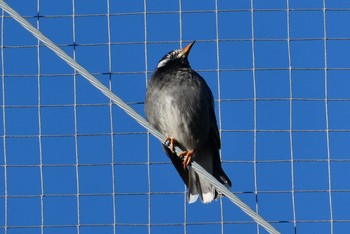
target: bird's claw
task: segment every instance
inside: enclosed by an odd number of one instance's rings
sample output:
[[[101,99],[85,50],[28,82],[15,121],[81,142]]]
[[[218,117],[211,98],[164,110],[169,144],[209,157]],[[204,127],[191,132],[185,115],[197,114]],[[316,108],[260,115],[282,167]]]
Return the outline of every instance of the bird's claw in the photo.
[[[194,154],[195,150],[192,150],[188,151],[183,151],[177,156],[183,160],[183,166],[185,170],[189,164],[190,164],[192,155]],[[171,137],[167,137],[164,143],[166,145],[169,147],[172,153],[175,153],[175,149],[176,141],[175,139]]]
[[[193,155],[195,151],[193,150],[189,150],[191,151],[184,151],[179,154],[178,157],[184,157],[183,160],[183,166],[185,170],[189,164],[190,164],[192,155]]]
[[[168,145],[172,153],[175,153],[175,143],[176,143],[175,139],[171,137],[167,137],[165,141],[165,144]]]

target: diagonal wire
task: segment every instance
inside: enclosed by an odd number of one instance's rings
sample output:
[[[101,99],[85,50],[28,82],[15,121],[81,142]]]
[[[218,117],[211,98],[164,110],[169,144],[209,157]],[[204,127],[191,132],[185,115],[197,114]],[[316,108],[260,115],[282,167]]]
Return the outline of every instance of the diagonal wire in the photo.
[[[0,7],[44,44],[54,52],[62,59],[89,81],[93,85],[109,98],[129,115],[145,128],[153,135],[163,143],[166,137],[151,126],[146,120],[111,91],[80,65],[39,31],[35,28],[26,20],[10,7],[4,1],[0,0]],[[278,234],[279,232],[267,222],[258,214],[251,209],[235,195],[198,164],[196,162],[192,162],[191,166],[196,172],[208,180],[211,184],[215,186],[218,191],[223,194],[260,225],[266,229],[269,233]],[[180,149],[176,146],[176,153],[181,153]]]

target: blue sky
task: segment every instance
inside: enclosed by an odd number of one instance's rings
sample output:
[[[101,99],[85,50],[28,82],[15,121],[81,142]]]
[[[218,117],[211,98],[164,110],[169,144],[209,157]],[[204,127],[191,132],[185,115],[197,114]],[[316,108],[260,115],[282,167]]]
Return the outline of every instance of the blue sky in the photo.
[[[46,1],[28,1],[10,0],[6,2],[70,55],[144,117],[143,105],[147,81],[162,56],[168,52],[192,41],[197,41],[190,54],[190,63],[207,81],[214,95],[218,122],[221,131],[223,167],[232,181],[232,191],[282,233],[343,233],[350,228],[350,214],[345,206],[350,198],[349,167],[350,141],[350,32],[343,27],[350,19],[350,3],[345,0],[324,1],[320,0],[258,1],[243,0],[235,1],[212,0],[198,1],[158,0],[106,1],[78,0]],[[190,205],[186,203],[185,187],[163,151],[159,142],[90,84],[42,44],[5,13],[1,20],[2,66],[0,134],[0,233],[150,233],[258,233],[257,225],[238,208],[225,198],[207,205],[198,202]],[[259,233],[266,233],[261,227]]]

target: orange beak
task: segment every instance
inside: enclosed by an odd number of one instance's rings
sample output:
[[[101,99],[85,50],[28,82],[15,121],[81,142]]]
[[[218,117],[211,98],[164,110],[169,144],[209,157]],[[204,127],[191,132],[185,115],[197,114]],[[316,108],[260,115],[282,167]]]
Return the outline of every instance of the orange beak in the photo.
[[[195,42],[194,40],[193,42],[189,44],[184,48],[182,50],[179,55],[179,57],[187,57],[191,49]]]

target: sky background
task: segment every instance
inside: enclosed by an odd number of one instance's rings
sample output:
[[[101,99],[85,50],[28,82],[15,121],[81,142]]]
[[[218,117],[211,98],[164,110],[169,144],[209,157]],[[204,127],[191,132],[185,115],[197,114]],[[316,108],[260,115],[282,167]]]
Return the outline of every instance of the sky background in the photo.
[[[233,192],[279,231],[283,233],[344,233],[350,230],[350,213],[347,206],[350,199],[350,31],[345,29],[350,19],[350,2],[346,0],[291,0],[283,1],[241,0],[232,1],[216,0],[166,0],[135,0],[123,1],[63,0],[59,1],[37,0],[7,0],[6,2],[89,71],[143,116],[146,83],[161,57],[168,52],[196,40],[189,57],[192,67],[203,76],[211,88],[214,96],[219,127],[221,131],[223,168],[231,179]],[[43,233],[47,234],[66,233],[70,234],[111,233],[267,233],[225,197],[210,204],[187,204],[185,186],[163,151],[159,142],[64,62],[6,14],[1,14],[1,61],[0,166],[0,234]]]

